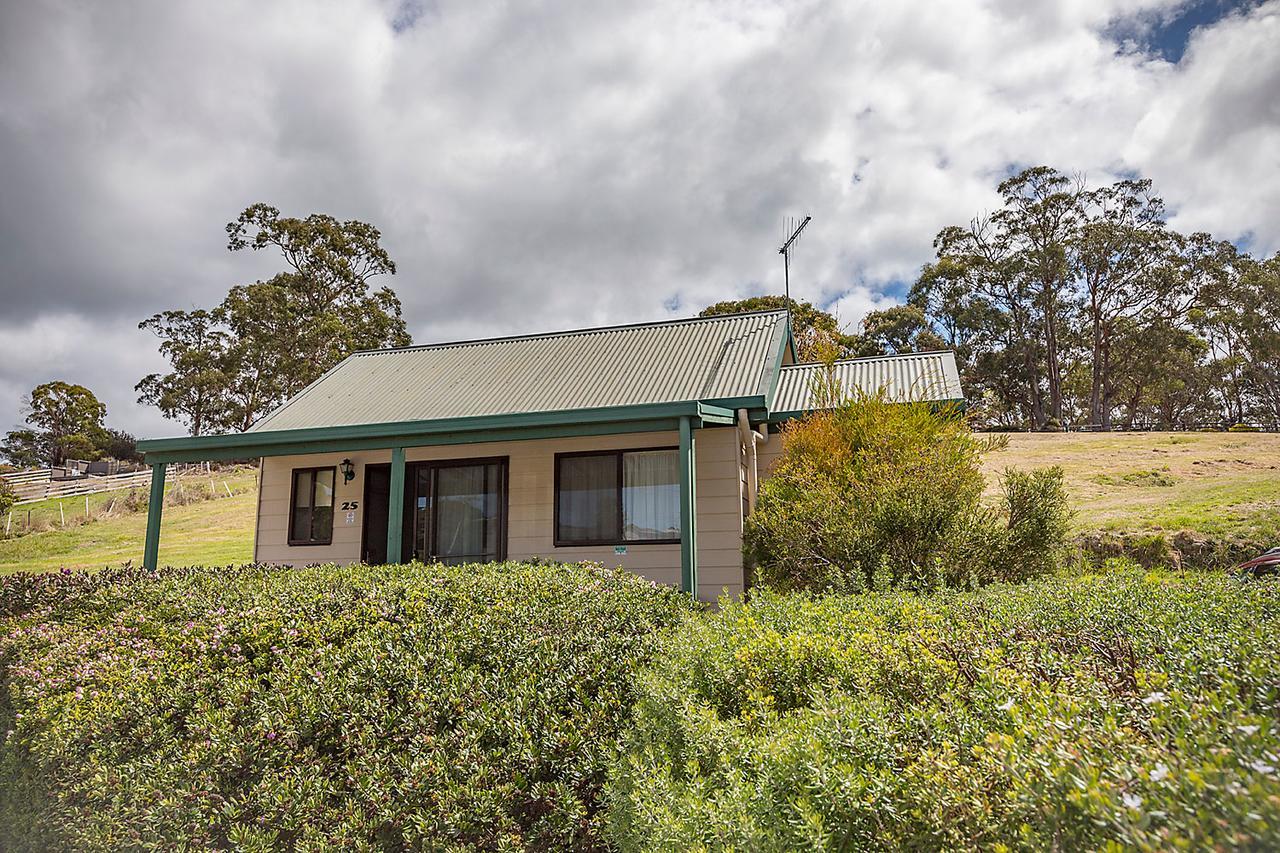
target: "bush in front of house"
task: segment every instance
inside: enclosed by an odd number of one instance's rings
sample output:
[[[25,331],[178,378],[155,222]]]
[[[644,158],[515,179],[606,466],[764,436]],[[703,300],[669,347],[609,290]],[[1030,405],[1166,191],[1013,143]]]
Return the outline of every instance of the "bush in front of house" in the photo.
[[[959,587],[1040,576],[1055,567],[1066,544],[1070,513],[1059,468],[1029,473],[1006,471],[998,508],[981,504],[984,482],[979,462],[991,443],[973,435],[957,408],[890,402],[883,394],[856,397],[832,409],[813,413],[783,428],[783,453],[760,489],[756,509],[746,521],[744,552],[763,583],[781,590],[805,589],[852,593],[869,589]]]
[[[620,730],[630,716],[636,667],[650,658],[656,631],[679,621],[691,608],[688,597],[625,573],[591,565],[316,567],[296,570],[257,567],[10,576],[0,587],[0,850],[115,849],[136,847],[593,849],[601,846],[601,785]]]
[[[612,839],[623,851],[681,849],[1100,849],[1109,845],[1147,849],[1274,849],[1280,845],[1280,613],[1280,583],[1242,580],[1219,573],[1149,573],[1125,563],[1101,575],[1047,578],[1027,584],[921,597],[899,593],[817,597],[760,592],[678,629],[642,678],[635,719],[609,783]]]

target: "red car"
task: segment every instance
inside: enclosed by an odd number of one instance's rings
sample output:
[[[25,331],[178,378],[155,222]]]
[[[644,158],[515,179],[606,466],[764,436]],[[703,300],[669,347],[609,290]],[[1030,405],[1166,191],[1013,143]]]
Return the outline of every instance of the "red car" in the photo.
[[[1238,566],[1239,571],[1255,575],[1261,575],[1280,574],[1280,546],[1266,551],[1261,555]]]

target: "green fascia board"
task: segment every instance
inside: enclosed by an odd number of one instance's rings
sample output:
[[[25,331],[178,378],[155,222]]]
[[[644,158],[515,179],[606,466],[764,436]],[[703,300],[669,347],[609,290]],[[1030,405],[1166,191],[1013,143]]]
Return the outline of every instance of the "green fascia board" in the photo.
[[[734,409],[705,403],[698,403],[698,416],[704,425],[708,424],[731,425],[735,422],[736,418]]]
[[[379,437],[298,440],[290,443],[263,445],[246,444],[211,449],[147,451],[145,455],[148,463],[207,461],[324,453],[337,453],[405,447],[439,446],[646,432],[678,430],[679,418],[639,421],[555,426]]]
[[[743,408],[754,410],[762,409],[765,405],[765,396],[761,394],[724,398],[719,398],[702,401],[704,407],[709,405],[730,410],[735,410]]]
[[[364,449],[508,441],[524,439],[675,430],[682,416],[694,417],[698,426],[726,424],[733,422],[733,411],[710,403],[682,402],[424,421],[286,430],[144,440],[138,443],[138,449],[152,463],[244,458]]]

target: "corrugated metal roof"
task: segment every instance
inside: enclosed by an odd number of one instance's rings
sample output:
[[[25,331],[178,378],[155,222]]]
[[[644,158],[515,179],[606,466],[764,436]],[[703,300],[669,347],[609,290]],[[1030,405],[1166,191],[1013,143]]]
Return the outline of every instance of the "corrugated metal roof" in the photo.
[[[786,332],[786,311],[774,311],[355,353],[252,428],[252,432],[566,410],[659,403],[717,400],[767,394],[778,352]]]
[[[885,392],[889,399],[897,401],[943,401],[964,399],[954,353],[946,351],[883,356],[837,361],[834,365],[834,374],[845,394]],[[770,409],[777,413],[809,411],[812,407],[812,384],[824,367],[821,363],[783,366],[776,395]]]

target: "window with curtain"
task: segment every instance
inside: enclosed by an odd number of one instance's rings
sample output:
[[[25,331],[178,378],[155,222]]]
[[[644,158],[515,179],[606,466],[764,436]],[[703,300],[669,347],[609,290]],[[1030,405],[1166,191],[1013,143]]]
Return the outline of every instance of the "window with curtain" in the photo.
[[[332,540],[334,485],[335,479],[335,467],[321,468],[294,469],[290,513],[289,545],[299,545],[330,544]]]
[[[679,462],[677,449],[660,449],[584,454],[560,455],[556,461],[556,545],[619,544],[634,542],[678,542],[680,538],[679,503]]]

